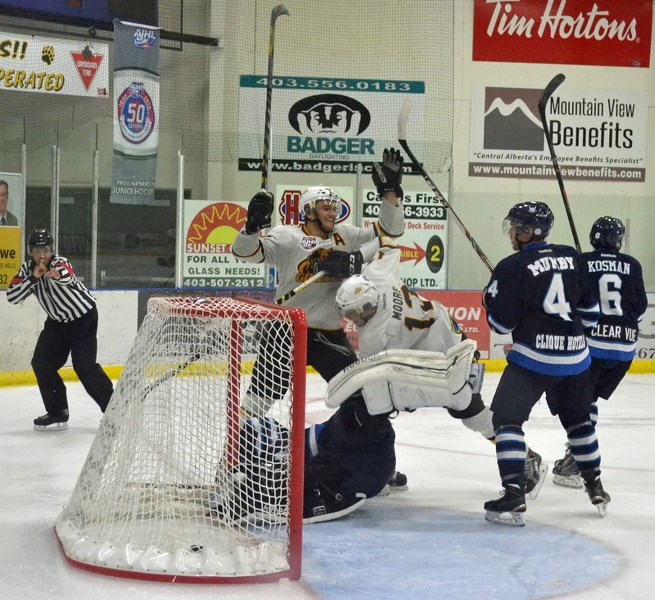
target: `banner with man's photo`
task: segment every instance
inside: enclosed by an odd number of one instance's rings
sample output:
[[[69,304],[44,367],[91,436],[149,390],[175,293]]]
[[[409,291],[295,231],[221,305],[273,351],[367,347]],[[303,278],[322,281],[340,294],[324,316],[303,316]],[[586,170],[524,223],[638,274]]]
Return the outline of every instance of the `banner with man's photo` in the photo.
[[[6,290],[12,277],[16,274],[22,261],[23,244],[22,239],[22,224],[24,212],[23,205],[23,192],[22,175],[18,173],[8,173],[0,172],[0,290]]]
[[[114,141],[112,179],[110,202],[124,204],[137,204],[154,205],[155,179],[158,144],[159,114],[159,64],[160,32],[159,28],[123,22],[116,19],[114,23],[115,55],[114,78]]]

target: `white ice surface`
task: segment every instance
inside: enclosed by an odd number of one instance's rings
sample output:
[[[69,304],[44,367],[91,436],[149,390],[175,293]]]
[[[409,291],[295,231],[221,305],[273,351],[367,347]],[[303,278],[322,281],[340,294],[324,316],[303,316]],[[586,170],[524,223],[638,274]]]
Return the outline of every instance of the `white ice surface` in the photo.
[[[342,521],[304,527],[303,577],[299,582],[229,586],[155,583],[97,575],[71,567],[60,553],[52,527],[63,504],[68,500],[98,426],[101,414],[79,384],[69,384],[70,429],[62,432],[33,432],[32,419],[44,412],[36,387],[0,388],[0,441],[2,525],[0,532],[0,599],[11,600],[46,598],[53,600],[94,598],[98,600],[189,599],[259,600],[424,599],[446,600],[562,598],[604,600],[647,600],[655,597],[655,523],[653,507],[655,495],[655,375],[629,375],[610,401],[601,401],[599,435],[603,460],[603,481],[612,498],[607,517],[601,518],[582,491],[553,486],[550,471],[539,498],[529,503],[525,528],[508,528],[484,522],[482,505],[500,490],[493,446],[439,409],[425,409],[396,419],[398,468],[408,475],[410,490],[367,501],[361,509]],[[541,402],[525,427],[528,441],[550,465],[563,454],[564,434],[558,421]],[[321,399],[325,385],[316,375],[308,380],[307,422],[321,422],[331,414]],[[487,374],[483,394],[489,403],[499,375]]]

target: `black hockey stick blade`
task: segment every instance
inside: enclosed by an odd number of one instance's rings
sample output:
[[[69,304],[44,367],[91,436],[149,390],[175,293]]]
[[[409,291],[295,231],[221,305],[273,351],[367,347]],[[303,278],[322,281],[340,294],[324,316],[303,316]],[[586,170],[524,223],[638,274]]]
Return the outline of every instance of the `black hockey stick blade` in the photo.
[[[565,80],[565,75],[561,73],[555,76],[548,84],[545,88],[539,101],[539,109],[540,113],[545,112],[546,105],[548,101],[555,91]]]
[[[493,272],[493,265],[473,237],[445,197],[413,153],[407,141],[407,124],[413,105],[412,100],[408,97],[402,105],[399,116],[398,125],[398,142],[414,165],[417,170],[428,184],[438,201],[442,204],[449,210],[471,244],[473,248],[480,258],[491,272]]]
[[[278,17],[283,16],[288,16],[289,14],[288,10],[283,4],[279,4],[273,8],[271,15],[271,24],[273,24]]]

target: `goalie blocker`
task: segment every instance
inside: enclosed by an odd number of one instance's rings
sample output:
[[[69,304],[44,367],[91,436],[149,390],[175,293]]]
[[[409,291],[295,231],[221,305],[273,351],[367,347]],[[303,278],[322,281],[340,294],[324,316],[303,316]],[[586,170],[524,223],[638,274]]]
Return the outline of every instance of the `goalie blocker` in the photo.
[[[327,407],[337,408],[346,400],[361,390],[368,412],[372,415],[382,415],[397,411],[411,411],[424,407],[444,407],[459,411],[466,409],[471,404],[472,394],[480,392],[485,368],[475,360],[476,344],[473,340],[466,339],[452,347],[446,353],[411,350],[387,350],[356,362],[330,380],[326,394]]]

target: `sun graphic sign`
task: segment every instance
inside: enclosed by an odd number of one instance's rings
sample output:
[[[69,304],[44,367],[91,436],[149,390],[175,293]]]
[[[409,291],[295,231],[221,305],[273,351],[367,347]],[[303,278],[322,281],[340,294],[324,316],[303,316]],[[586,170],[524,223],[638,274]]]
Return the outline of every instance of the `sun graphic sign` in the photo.
[[[248,264],[237,261],[231,254],[231,246],[246,220],[247,210],[245,205],[228,202],[213,202],[205,200],[186,200],[184,206],[184,219],[185,243],[183,263],[183,286],[194,288],[243,288],[266,287],[266,266]]]

